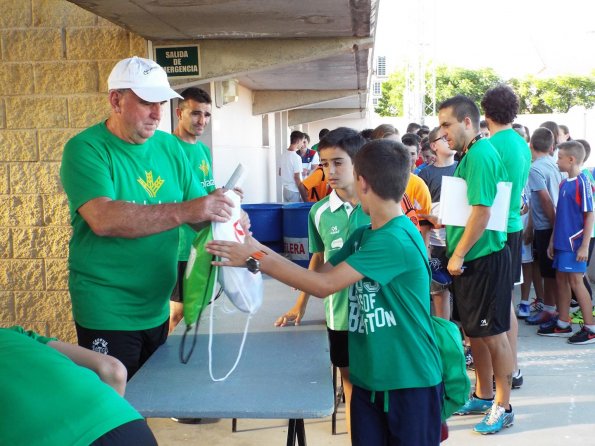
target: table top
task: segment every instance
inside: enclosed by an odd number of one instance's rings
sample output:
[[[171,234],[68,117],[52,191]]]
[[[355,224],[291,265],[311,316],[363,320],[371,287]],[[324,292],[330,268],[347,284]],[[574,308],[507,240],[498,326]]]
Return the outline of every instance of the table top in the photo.
[[[143,416],[155,418],[283,418],[287,419],[318,418],[331,415],[334,409],[331,368],[323,307],[318,299],[312,298],[304,322],[298,327],[274,328],[273,321],[294,304],[297,293],[270,279],[266,279],[264,303],[260,310],[252,317],[242,356],[236,369],[224,382],[212,382],[208,368],[209,306],[201,316],[195,349],[187,365],[179,360],[179,346],[185,326],[183,320],[174,332],[133,377],[127,385],[126,398]],[[224,376],[233,365],[239,350],[247,315],[238,311],[230,313],[231,304],[224,296],[217,300],[214,309],[212,359],[213,374],[216,378]],[[191,345],[194,327],[186,339],[186,351]]]

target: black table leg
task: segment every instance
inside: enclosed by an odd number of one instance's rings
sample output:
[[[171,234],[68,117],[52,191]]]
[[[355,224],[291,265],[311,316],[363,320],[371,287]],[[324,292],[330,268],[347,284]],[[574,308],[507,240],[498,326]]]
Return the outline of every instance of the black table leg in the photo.
[[[306,446],[305,428],[303,419],[290,419],[289,422],[288,427],[287,446],[296,446],[296,439],[298,446]]]

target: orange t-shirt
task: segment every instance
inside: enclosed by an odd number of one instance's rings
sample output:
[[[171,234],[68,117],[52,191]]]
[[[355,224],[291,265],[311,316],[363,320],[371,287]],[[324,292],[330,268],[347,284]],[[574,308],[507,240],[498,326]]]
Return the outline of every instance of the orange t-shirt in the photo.
[[[323,171],[322,167],[317,167],[308,177],[304,179],[302,183],[308,191],[308,202],[316,202],[320,200],[330,193],[331,189],[328,184]]]

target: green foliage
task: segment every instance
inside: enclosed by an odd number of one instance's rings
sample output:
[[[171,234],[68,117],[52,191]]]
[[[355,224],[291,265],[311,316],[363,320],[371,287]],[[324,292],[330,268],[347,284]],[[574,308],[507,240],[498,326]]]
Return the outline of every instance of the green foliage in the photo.
[[[556,113],[566,113],[572,106],[581,105],[588,109],[595,107],[595,76],[572,76],[568,75],[542,79],[530,75],[521,79],[514,78],[507,81],[499,77],[493,69],[489,68],[474,70],[456,67],[438,66],[436,70],[436,104],[457,94],[462,94],[469,97],[479,105],[485,91],[500,83],[508,83],[519,96],[520,104],[519,114]],[[401,116],[405,113],[403,103],[406,81],[404,68],[391,74],[388,80],[382,84],[382,95],[375,110],[380,116]],[[429,105],[431,101],[430,97],[426,95],[425,102]]]

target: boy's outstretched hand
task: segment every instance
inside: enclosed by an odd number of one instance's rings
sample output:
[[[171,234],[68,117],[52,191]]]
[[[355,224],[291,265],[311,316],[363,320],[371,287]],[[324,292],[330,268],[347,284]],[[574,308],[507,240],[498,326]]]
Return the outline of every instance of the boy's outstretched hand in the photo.
[[[213,261],[211,265],[218,266],[223,266],[246,267],[246,261],[254,252],[259,250],[253,238],[247,236],[244,243],[215,240],[211,241],[206,244],[206,251],[223,259],[220,261]]]

